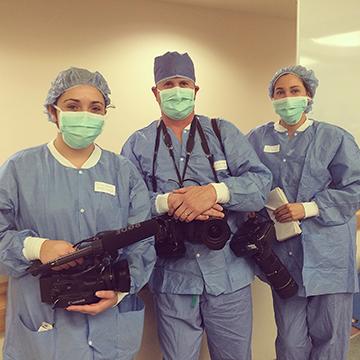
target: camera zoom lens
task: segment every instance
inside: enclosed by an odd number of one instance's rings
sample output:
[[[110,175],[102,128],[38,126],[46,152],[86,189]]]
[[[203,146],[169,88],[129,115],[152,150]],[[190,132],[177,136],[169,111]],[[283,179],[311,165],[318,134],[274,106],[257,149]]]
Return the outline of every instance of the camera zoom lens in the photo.
[[[209,227],[208,231],[208,235],[213,238],[219,238],[221,235],[221,227],[216,225],[217,224],[213,224]]]

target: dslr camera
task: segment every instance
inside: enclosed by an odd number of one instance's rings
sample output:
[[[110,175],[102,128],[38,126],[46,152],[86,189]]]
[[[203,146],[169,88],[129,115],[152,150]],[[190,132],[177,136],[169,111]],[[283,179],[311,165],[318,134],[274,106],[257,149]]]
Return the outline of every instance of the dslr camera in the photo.
[[[162,258],[173,259],[181,258],[185,255],[186,249],[185,242],[204,244],[211,250],[219,250],[223,248],[230,237],[231,231],[227,222],[226,218],[210,218],[205,221],[194,220],[188,223],[179,221],[167,215],[164,215],[156,218],[160,228],[159,232],[155,236],[155,248],[158,256]]]
[[[272,250],[272,243],[276,237],[274,223],[268,219],[259,219],[259,215],[245,221],[235,234],[230,243],[230,247],[237,257],[251,257],[262,271],[276,293],[283,299],[289,298],[295,295],[298,290],[298,286],[284,265]]]

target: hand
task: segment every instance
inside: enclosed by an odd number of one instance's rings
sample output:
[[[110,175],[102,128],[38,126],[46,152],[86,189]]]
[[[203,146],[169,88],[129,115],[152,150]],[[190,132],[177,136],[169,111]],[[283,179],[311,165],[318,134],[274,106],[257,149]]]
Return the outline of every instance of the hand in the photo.
[[[45,240],[42,245],[40,249],[40,260],[43,264],[56,259],[63,256],[68,255],[76,251],[72,244],[66,241],[62,240]],[[53,268],[55,270],[63,270],[68,269],[82,263],[83,259],[80,258],[70,262]]]
[[[112,307],[116,304],[118,300],[118,296],[114,291],[110,290],[104,290],[102,291],[98,291],[94,294],[101,299],[98,303],[96,303],[85,305],[71,305],[65,309],[69,311],[78,312],[94,316]]]
[[[218,218],[224,218],[223,208],[221,205],[217,204],[215,204],[212,208],[204,212],[196,217],[195,220],[205,221],[209,219],[209,217]],[[190,220],[186,219],[187,222],[190,222],[188,221]]]
[[[176,208],[175,212],[168,214],[173,216],[181,221],[191,221],[201,214],[210,209],[216,204],[217,196],[215,188],[210,184],[202,186],[191,186],[178,189],[173,191],[173,194],[178,195],[182,195],[182,201],[180,205]]]
[[[278,208],[274,211],[275,219],[279,222],[283,223],[284,222],[288,222],[298,220],[305,218],[305,211],[304,206],[300,203],[290,203],[283,205]]]
[[[180,206],[183,202],[184,198],[182,194],[180,194],[170,193],[167,200],[168,204],[168,209],[169,207],[168,213],[171,217],[176,210],[176,209],[180,207]]]

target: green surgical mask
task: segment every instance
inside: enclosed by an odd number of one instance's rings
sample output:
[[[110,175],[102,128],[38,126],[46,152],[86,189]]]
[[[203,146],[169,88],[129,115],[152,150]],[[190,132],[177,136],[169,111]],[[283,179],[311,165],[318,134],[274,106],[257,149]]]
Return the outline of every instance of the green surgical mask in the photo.
[[[159,91],[161,101],[160,106],[164,114],[166,114],[170,119],[177,120],[182,120],[186,118],[194,109],[195,103],[195,90],[190,88],[172,87],[174,88],[166,89]]]
[[[302,115],[307,107],[308,103],[308,96],[296,96],[294,97],[288,97],[272,101],[273,106],[276,113],[280,116],[283,121],[289,125],[293,125],[297,124],[300,120]]]
[[[55,108],[59,110],[59,128],[65,143],[70,147],[74,149],[82,149],[87,147],[95,141],[102,131],[104,124],[104,115],[96,114],[84,111],[79,112],[61,111],[56,105]]]

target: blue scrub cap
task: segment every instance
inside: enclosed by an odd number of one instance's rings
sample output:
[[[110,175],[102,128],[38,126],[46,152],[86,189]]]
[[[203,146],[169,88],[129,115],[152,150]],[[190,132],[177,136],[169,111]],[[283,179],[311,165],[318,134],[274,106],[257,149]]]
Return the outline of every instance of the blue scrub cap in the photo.
[[[102,94],[104,98],[106,107],[110,104],[110,100],[109,96],[111,92],[109,87],[104,77],[98,72],[91,72],[86,69],[72,67],[59,73],[55,80],[52,83],[47,95],[44,106],[48,115],[49,120],[52,121],[51,117],[47,110],[47,105],[54,105],[60,96],[68,89],[78,85],[91,85],[97,88]]]
[[[157,84],[161,81],[171,78],[176,77],[182,77],[187,78],[195,82],[195,74],[194,65],[188,53],[181,54],[177,52],[168,52],[164,54],[155,58],[154,63],[154,75],[155,83]]]
[[[283,68],[277,71],[270,82],[269,87],[269,95],[272,99],[274,92],[275,84],[278,79],[282,76],[286,74],[293,74],[300,78],[303,82],[306,89],[310,94],[312,98],[315,96],[316,90],[318,86],[319,82],[315,75],[314,71],[306,69],[304,66],[298,65],[294,65],[296,66],[291,66]],[[314,101],[310,100],[308,106],[305,111],[306,113],[310,111],[312,107],[313,102]]]

